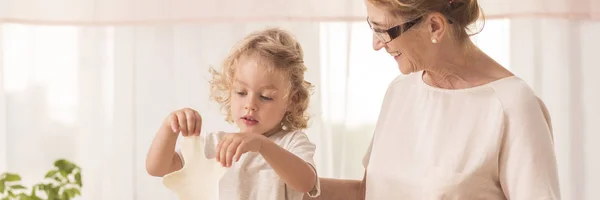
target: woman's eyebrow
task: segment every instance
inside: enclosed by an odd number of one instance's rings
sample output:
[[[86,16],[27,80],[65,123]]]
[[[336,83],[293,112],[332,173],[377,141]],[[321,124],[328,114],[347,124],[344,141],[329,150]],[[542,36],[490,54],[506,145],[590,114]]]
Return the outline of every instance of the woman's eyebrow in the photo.
[[[372,25],[381,26],[385,26],[384,23],[373,21],[369,19],[369,21]]]

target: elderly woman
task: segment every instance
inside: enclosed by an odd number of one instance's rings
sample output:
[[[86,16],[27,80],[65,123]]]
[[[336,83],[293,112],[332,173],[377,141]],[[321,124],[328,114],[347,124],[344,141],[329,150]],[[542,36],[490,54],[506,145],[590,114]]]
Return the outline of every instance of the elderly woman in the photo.
[[[371,144],[364,158],[365,175],[363,181],[351,180],[321,179],[322,193],[318,199],[335,200],[365,199],[370,200],[440,200],[444,199],[461,200],[535,200],[560,200],[560,196],[550,117],[544,104],[524,81],[514,75],[475,46],[470,40],[465,28],[477,20],[481,12],[477,0],[366,0],[367,20],[373,31],[373,49],[378,50],[384,49],[397,61],[400,72],[408,76],[401,76],[392,81],[388,87]]]

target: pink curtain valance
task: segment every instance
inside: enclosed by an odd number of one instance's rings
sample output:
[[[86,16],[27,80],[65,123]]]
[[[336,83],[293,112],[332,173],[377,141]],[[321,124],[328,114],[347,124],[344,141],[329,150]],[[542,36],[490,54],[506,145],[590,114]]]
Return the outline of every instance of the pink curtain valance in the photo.
[[[239,0],[235,1],[227,0],[0,0],[0,22],[11,23],[89,25],[120,25],[153,24],[202,23],[272,21],[350,21],[363,20],[366,15],[363,0]],[[581,19],[600,20],[600,0],[479,0],[487,18],[535,17],[570,18]]]

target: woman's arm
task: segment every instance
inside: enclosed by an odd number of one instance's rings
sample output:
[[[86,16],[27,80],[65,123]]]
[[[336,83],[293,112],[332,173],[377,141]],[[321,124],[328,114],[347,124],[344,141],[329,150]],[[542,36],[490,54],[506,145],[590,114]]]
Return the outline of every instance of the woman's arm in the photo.
[[[502,147],[499,156],[499,178],[500,184],[505,195],[509,199],[517,200],[540,199],[546,199],[559,200],[561,197],[556,157],[554,147],[554,142],[550,117],[545,106],[541,101],[531,97],[527,98],[517,95],[513,95],[512,90],[510,98],[522,98],[517,100],[512,99],[504,104],[505,117]]]
[[[320,179],[321,185],[321,193],[317,198],[312,198],[307,195],[304,196],[303,200],[364,200],[365,198],[366,172],[362,181],[358,180],[338,179],[322,178]]]

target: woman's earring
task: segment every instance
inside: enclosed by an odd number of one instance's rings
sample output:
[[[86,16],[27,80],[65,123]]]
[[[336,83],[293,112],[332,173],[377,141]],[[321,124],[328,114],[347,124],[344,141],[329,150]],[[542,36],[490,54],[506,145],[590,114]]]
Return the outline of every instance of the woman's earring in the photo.
[[[437,44],[437,40],[432,38],[431,42],[435,44],[436,42]]]

